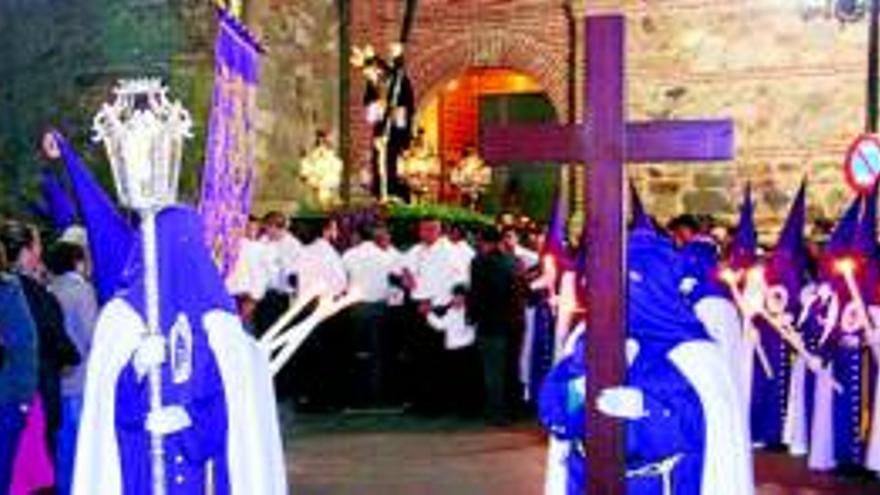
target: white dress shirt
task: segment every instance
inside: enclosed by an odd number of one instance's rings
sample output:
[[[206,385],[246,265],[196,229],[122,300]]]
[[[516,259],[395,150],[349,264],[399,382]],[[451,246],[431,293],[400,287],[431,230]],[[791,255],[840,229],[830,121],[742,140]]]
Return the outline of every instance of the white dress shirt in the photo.
[[[459,273],[463,273],[464,277],[465,283],[469,283],[470,279],[470,266],[472,261],[476,254],[475,250],[470,246],[468,242],[464,240],[461,240],[456,242],[450,241],[449,244],[453,248],[455,255],[455,259],[459,266],[455,269]]]
[[[396,248],[392,247],[383,250],[374,241],[365,241],[345,252],[342,258],[342,262],[348,277],[348,285],[350,290],[357,290],[362,295],[364,302],[373,303],[385,301],[389,297],[391,288],[387,277],[396,270],[401,254]]]
[[[463,266],[458,257],[458,252],[444,236],[430,245],[420,243],[409,250],[404,258],[403,267],[411,273],[415,280],[415,286],[412,292],[412,299],[430,301],[432,305],[439,306],[447,304],[451,298],[452,290],[456,285],[466,283],[469,277],[469,271],[463,270]]]
[[[229,292],[232,296],[245,295],[256,301],[261,300],[268,289],[272,269],[269,263],[268,248],[264,242],[243,237],[235,265],[226,279],[226,285]]]
[[[296,264],[296,272],[298,276],[299,292],[303,293],[317,284],[323,284],[321,292],[334,296],[342,294],[347,289],[347,275],[340,256],[336,249],[324,238],[319,238],[303,248]]]
[[[475,330],[473,326],[467,323],[465,308],[452,306],[446,312],[443,316],[439,316],[432,312],[429,313],[427,317],[428,324],[435,329],[444,332],[444,347],[448,350],[455,350],[464,348],[473,344],[475,340]]]
[[[280,239],[276,240],[263,239],[265,248],[268,289],[289,294],[292,290],[288,281],[288,276],[297,271],[298,260],[304,249],[299,240],[291,234],[285,233]]]
[[[517,244],[514,248],[514,256],[518,259],[525,269],[531,269],[537,266],[540,261],[540,256],[538,252],[529,249]]]

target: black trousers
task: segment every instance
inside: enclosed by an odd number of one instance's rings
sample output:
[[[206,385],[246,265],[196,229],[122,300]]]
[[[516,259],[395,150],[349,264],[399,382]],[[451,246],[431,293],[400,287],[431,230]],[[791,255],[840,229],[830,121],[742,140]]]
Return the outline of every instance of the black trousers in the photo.
[[[359,407],[367,407],[381,405],[388,396],[389,355],[388,308],[384,302],[357,304],[350,309],[348,323],[351,330],[350,337],[351,360],[347,375],[348,405]]]
[[[414,302],[407,307],[403,331],[404,348],[403,355],[402,371],[406,381],[404,385],[406,401],[411,403],[415,412],[431,414],[442,412],[442,402],[440,392],[442,380],[441,367],[443,347],[443,334],[430,327],[427,323],[425,317],[417,312],[418,304]]]
[[[459,349],[448,349],[443,351],[442,364],[442,398],[444,411],[467,417],[474,417],[480,414],[484,399],[484,382],[481,359],[477,346],[473,344]]]
[[[515,412],[516,396],[515,363],[515,348],[510,338],[502,334],[491,334],[477,337],[483,368],[483,379],[485,387],[485,402],[484,413],[487,420],[494,422],[503,422],[513,419]]]
[[[348,312],[344,311],[325,320],[316,327],[298,350],[290,365],[292,391],[301,409],[318,411],[337,410],[348,406],[346,379],[351,370],[351,329],[348,323]]]

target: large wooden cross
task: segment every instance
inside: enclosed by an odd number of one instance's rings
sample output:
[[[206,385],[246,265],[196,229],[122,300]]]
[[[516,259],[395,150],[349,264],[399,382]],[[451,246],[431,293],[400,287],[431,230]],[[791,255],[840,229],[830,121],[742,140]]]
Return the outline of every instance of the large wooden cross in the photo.
[[[729,160],[733,155],[733,123],[726,120],[625,122],[625,18],[620,15],[586,17],[586,105],[583,124],[566,126],[546,125],[489,128],[481,139],[481,154],[488,162],[496,164],[513,161],[556,162],[582,162],[587,164],[587,220],[585,225],[588,242],[588,335],[587,356],[588,370],[587,423],[588,493],[607,495],[625,494],[623,436],[620,422],[599,414],[594,406],[599,391],[606,387],[622,384],[625,376],[626,297],[624,217],[625,162],[664,162]]]

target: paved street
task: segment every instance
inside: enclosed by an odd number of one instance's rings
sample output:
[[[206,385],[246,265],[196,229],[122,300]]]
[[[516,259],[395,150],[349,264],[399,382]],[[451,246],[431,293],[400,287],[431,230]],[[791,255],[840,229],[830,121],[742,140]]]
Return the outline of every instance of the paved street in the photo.
[[[540,431],[527,423],[504,428],[489,428],[478,423],[444,419],[428,419],[389,414],[344,414],[340,415],[308,415],[285,418],[289,476],[293,494],[305,495],[541,495],[545,447]],[[757,475],[760,495],[880,495],[880,482],[850,481],[808,473],[804,468],[802,461],[778,454],[760,454],[757,459]]]

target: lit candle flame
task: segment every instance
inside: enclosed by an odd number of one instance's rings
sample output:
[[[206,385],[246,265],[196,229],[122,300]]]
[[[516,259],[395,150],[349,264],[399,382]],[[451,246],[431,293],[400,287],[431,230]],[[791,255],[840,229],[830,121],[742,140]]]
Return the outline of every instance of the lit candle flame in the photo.
[[[736,270],[728,267],[720,271],[719,276],[721,280],[727,284],[732,287],[736,285],[739,279],[739,275]]]
[[[834,263],[834,267],[837,272],[844,275],[852,275],[855,271],[855,261],[850,258],[841,258]]]

